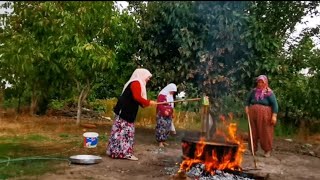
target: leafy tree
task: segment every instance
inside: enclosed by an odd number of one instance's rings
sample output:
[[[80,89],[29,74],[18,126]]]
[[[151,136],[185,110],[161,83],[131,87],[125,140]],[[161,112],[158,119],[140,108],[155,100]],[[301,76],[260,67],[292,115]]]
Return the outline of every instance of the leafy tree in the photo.
[[[248,91],[252,86],[255,77],[261,74],[266,74],[269,78],[272,86],[284,83],[294,83],[294,80],[277,78],[281,75],[291,78],[290,73],[298,74],[302,67],[307,67],[301,58],[297,58],[293,64],[288,65],[288,57],[283,48],[296,24],[301,22],[303,16],[307,14],[317,14],[318,1],[306,1],[284,2],[266,1],[260,2],[255,1],[251,2],[168,2],[164,3],[156,2],[150,2],[145,6],[140,3],[131,3],[132,8],[137,13],[136,17],[141,28],[140,49],[139,55],[142,59],[136,62],[151,69],[155,76],[153,83],[154,89],[171,81],[181,85],[191,83],[210,96],[215,110],[221,112],[222,97],[230,93],[236,102],[243,101]],[[280,100],[284,102],[281,96],[287,91],[275,90]],[[300,87],[305,83],[303,77],[295,77],[301,80]],[[283,71],[285,68],[298,67],[289,71]]]
[[[119,23],[122,28],[118,32],[118,40],[119,42],[116,51],[116,56],[113,67],[108,74],[101,74],[98,79],[95,92],[96,94],[96,98],[100,99],[105,98],[116,97],[120,95],[122,88],[125,83],[130,77],[132,73],[137,66],[137,64],[132,60],[135,59],[135,53],[138,52],[138,38],[139,30],[137,24],[138,23],[134,20],[134,16],[130,15],[128,9],[123,9],[123,12],[119,16]]]
[[[113,2],[13,2],[14,13],[7,18],[7,24],[1,33],[3,45],[1,51],[1,62],[8,65],[5,67],[14,67],[11,72],[11,76],[17,77],[19,81],[24,83],[31,89],[42,93],[46,92],[46,86],[43,82],[48,83],[53,78],[57,78],[58,84],[68,83],[73,82],[77,88],[78,96],[78,105],[77,124],[80,124],[81,108],[83,103],[95,82],[98,74],[105,73],[112,67],[116,54],[117,48],[119,48],[119,33],[124,27],[120,27],[119,13],[114,9]],[[32,97],[37,97],[40,95],[34,92]],[[20,66],[12,66],[14,63]]]
[[[310,110],[314,108],[309,106],[310,102],[315,102],[313,98],[309,95],[310,87],[310,77],[306,77],[300,74],[300,71],[305,68],[310,68],[309,59],[317,59],[314,50],[313,52],[314,45],[309,37],[313,36],[319,32],[319,28],[307,29],[300,35],[300,38],[292,39],[289,38],[293,32],[296,24],[301,23],[302,18],[307,14],[313,16],[318,14],[317,8],[319,5],[319,1],[288,1],[284,2],[268,1],[261,1],[259,2],[253,2],[250,11],[250,27],[252,30],[251,40],[254,51],[254,58],[249,59],[245,64],[245,70],[251,73],[246,75],[244,72],[243,79],[247,89],[252,86],[254,77],[260,74],[265,74],[269,77],[270,83],[276,94],[279,102],[280,114],[280,118],[285,117],[286,123],[293,123],[297,124],[302,120],[306,119],[306,113],[310,115]],[[288,50],[284,48],[286,44],[290,44]],[[314,112],[312,117],[316,117]]]
[[[153,71],[155,76],[154,84],[163,86],[170,81],[180,84],[186,84],[191,82],[212,98],[214,110],[218,110],[221,103],[219,98],[230,90],[230,85],[237,82],[237,74],[239,70],[239,65],[252,55],[247,43],[246,38],[248,34],[245,10],[247,6],[247,2],[169,2],[165,3],[155,2],[148,2],[145,13],[142,15],[140,24],[141,30],[141,49],[140,53],[141,59],[140,63]]]
[[[14,89],[16,89],[19,99],[19,105],[22,94],[31,91],[31,114],[33,114],[36,108],[39,99],[47,96],[51,89],[53,83],[55,83],[55,79],[62,77],[57,75],[55,69],[57,68],[54,63],[48,64],[49,55],[48,51],[50,47],[47,40],[41,38],[41,34],[45,31],[39,25],[44,22],[39,19],[39,14],[31,13],[35,11],[35,7],[39,5],[38,1],[29,5],[26,3],[15,2],[10,4],[14,10],[13,14],[6,18],[6,25],[1,33],[1,44],[2,42],[1,51],[1,65],[2,78],[8,80],[10,84],[13,84]],[[46,33],[50,34],[52,31]]]
[[[279,72],[279,76],[274,78],[276,81],[273,86],[278,88],[275,88],[279,95],[280,106],[283,107],[284,116],[287,123],[292,122],[297,125],[302,121],[306,121],[307,119],[320,118],[317,108],[319,104],[319,97],[318,92],[320,91],[318,75],[319,75],[318,66],[320,57],[319,56],[319,50],[314,48],[315,46],[310,37],[304,36],[297,46],[291,49],[289,54],[284,60],[286,64],[280,67]],[[300,70],[309,68],[309,72],[306,74],[302,74]]]

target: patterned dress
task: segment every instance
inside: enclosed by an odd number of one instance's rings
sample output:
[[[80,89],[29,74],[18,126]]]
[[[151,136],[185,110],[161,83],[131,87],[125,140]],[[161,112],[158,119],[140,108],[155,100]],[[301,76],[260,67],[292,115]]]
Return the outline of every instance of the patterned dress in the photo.
[[[134,137],[135,131],[134,123],[130,123],[116,116],[115,121],[115,122],[112,127],[111,133],[107,147],[106,154],[113,158],[125,158],[133,154]]]
[[[157,113],[157,117],[156,134],[156,140],[159,142],[163,142],[167,140],[170,133],[171,128],[171,124],[172,120],[170,117],[164,117],[158,114]]]
[[[160,142],[164,142],[168,139],[171,129],[172,118],[173,110],[172,106],[168,104],[157,105],[157,113],[156,118],[157,122],[155,130],[155,136],[157,141]],[[160,102],[166,102],[166,96],[164,95],[159,95],[157,101]],[[169,113],[169,115],[167,117],[163,112],[167,110]]]
[[[116,115],[112,126],[108,144],[106,148],[106,154],[113,158],[117,158],[133,160],[138,160],[138,158],[133,155],[134,136],[135,130],[134,126],[134,122],[136,118],[139,107],[146,107],[150,105],[150,100],[147,99],[146,85],[152,75],[147,69],[141,68],[137,68],[132,74],[130,78],[126,83],[123,88],[122,92],[113,110]]]
[[[106,154],[113,158],[128,159],[133,156],[133,152],[134,138],[135,130],[134,123],[138,109],[138,106],[146,107],[150,105],[150,101],[146,99],[141,96],[141,86],[138,81],[134,81],[129,84],[122,95],[122,99],[118,100],[117,104],[114,109],[116,115],[111,129],[111,133],[109,139],[106,149]],[[120,108],[119,112],[117,108]]]

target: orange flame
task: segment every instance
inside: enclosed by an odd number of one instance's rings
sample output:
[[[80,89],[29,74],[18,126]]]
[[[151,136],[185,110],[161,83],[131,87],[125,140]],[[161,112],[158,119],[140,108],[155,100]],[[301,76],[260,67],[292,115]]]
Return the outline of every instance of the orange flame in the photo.
[[[205,140],[202,136],[196,145],[196,149],[194,153],[194,158],[192,159],[187,157],[180,165],[180,171],[187,171],[191,169],[193,165],[200,163],[206,164],[205,165],[206,172],[210,172],[213,176],[216,170],[241,170],[241,165],[243,158],[243,154],[246,148],[244,143],[240,136],[237,136],[237,123],[230,123],[226,120],[224,116],[220,116],[220,118],[223,123],[224,127],[226,127],[225,131],[227,132],[227,135],[224,133],[223,128],[217,130],[214,136],[215,138],[219,137],[223,137],[224,140],[230,143],[237,144],[237,148],[235,152],[230,151],[224,154],[223,153],[223,157],[218,157],[218,153],[212,150],[211,155],[203,154],[204,153],[209,153],[204,151],[206,144]],[[232,119],[234,115],[229,113],[229,118]],[[201,157],[205,157],[205,160],[201,159]],[[182,145],[186,146],[187,144]]]

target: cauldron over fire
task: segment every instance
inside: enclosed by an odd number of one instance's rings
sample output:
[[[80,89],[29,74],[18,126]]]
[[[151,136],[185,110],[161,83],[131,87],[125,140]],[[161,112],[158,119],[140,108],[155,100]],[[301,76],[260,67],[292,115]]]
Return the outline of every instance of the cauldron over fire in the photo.
[[[200,160],[204,162],[214,157],[219,161],[217,162],[222,163],[224,159],[222,158],[227,157],[229,157],[229,162],[233,162],[235,159],[236,154],[238,150],[238,144],[230,142],[221,142],[211,141],[213,140],[208,141],[200,140],[201,136],[196,136],[188,137],[186,136],[182,138],[182,145],[183,159],[196,159]],[[201,146],[202,144],[203,148],[202,152],[198,154],[198,158],[197,155],[197,146]]]
[[[192,164],[198,162],[209,163],[212,168],[217,168],[221,170],[225,168],[238,168],[239,163],[239,159],[236,160],[240,146],[234,141],[227,140],[224,136],[222,136],[215,134],[215,128],[210,127],[209,102],[208,96],[204,96],[202,103],[203,104],[201,116],[202,123],[201,132],[191,133],[187,133],[182,139],[182,152],[183,154],[182,159],[187,160]],[[214,130],[214,133],[211,131]],[[215,123],[211,123],[212,125]]]
[[[209,100],[206,95],[202,100],[201,125],[201,132],[189,132],[185,134],[181,141],[182,147],[182,159],[183,159],[178,172],[174,177],[179,179],[188,177],[198,179],[201,177],[212,179],[267,179],[269,176],[264,177],[253,174],[242,172],[241,164],[242,160],[242,154],[245,150],[245,145],[240,137],[236,136],[237,127],[236,123],[229,123],[223,120],[222,121],[224,125],[222,129],[226,128],[228,135],[219,129],[216,130],[216,124],[211,117],[209,113]]]

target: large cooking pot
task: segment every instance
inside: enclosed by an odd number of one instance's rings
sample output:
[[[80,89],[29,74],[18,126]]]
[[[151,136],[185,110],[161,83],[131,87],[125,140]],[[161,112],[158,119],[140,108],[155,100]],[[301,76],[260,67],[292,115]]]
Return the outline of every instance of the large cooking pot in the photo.
[[[183,159],[189,158],[192,159],[198,159],[203,161],[207,160],[213,156],[213,153],[215,153],[218,160],[218,162],[223,162],[223,157],[230,153],[230,162],[233,162],[235,159],[236,153],[238,149],[238,144],[234,143],[226,142],[221,142],[213,140],[206,141],[202,142],[204,143],[203,154],[199,157],[195,157],[195,153],[197,148],[197,144],[199,144],[200,140],[200,136],[195,136],[189,137],[191,136],[186,136],[182,138],[182,145]]]

